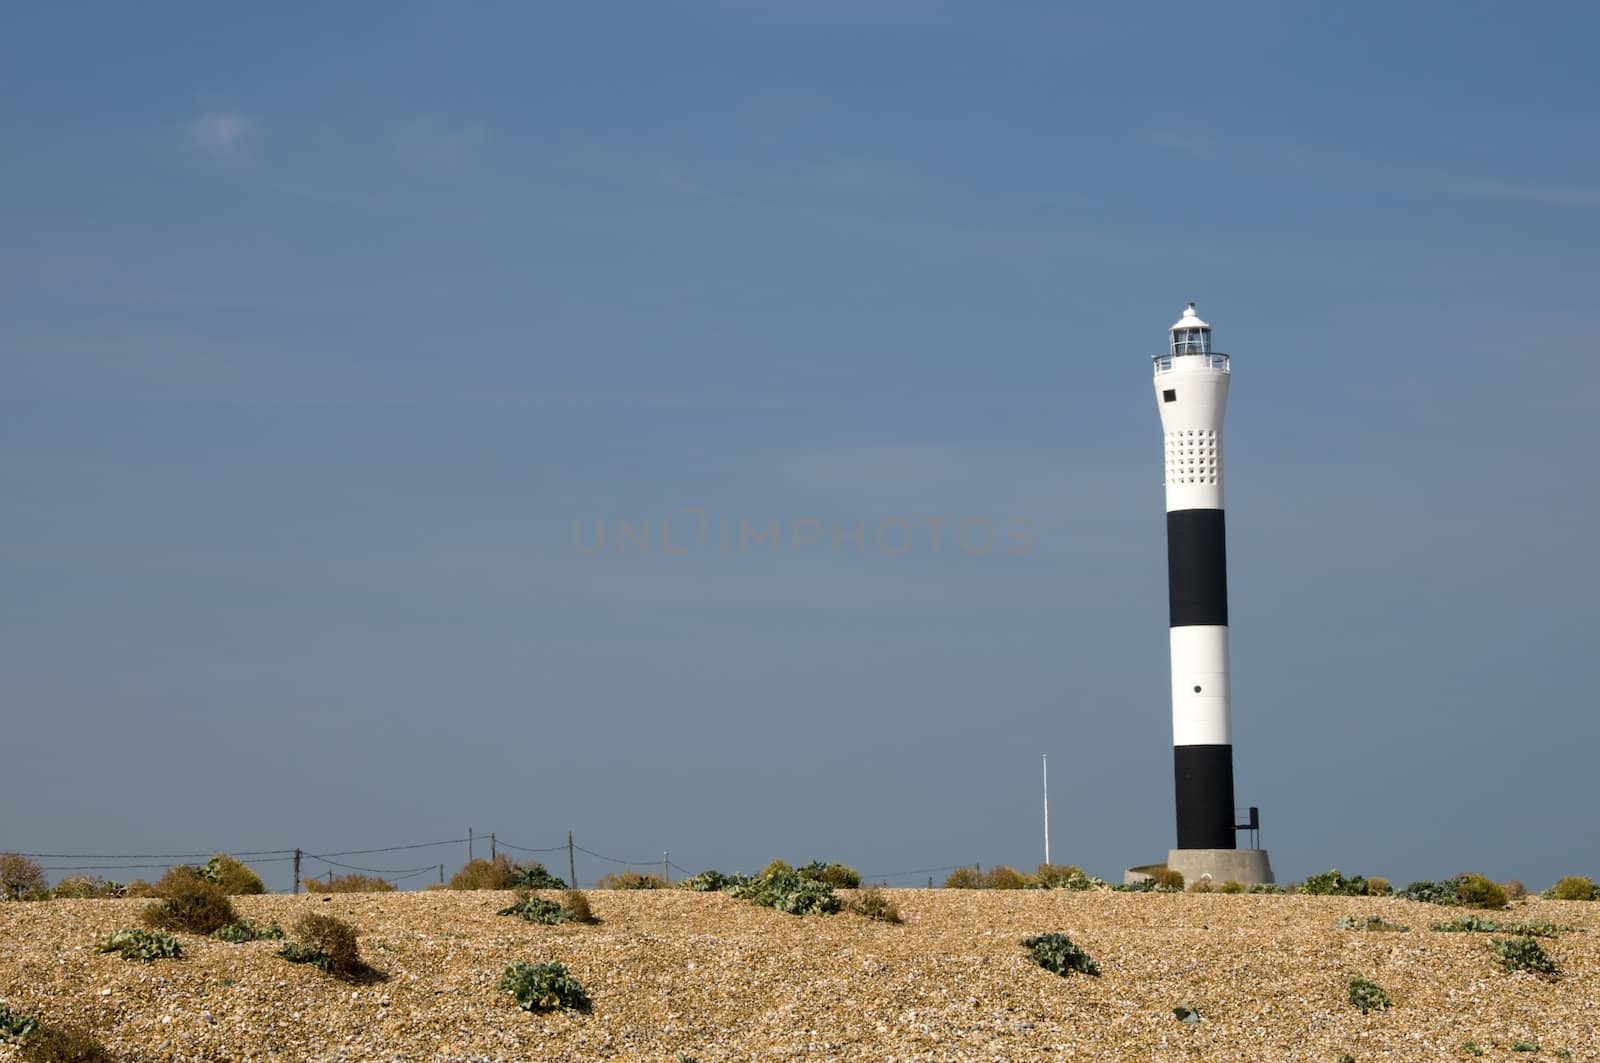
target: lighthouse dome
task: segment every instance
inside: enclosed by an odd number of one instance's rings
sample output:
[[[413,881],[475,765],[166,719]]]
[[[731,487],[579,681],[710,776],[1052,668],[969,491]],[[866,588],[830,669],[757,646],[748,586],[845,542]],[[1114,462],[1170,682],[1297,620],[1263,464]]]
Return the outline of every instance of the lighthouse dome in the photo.
[[[1191,302],[1176,323],[1170,327],[1171,339],[1171,354],[1178,355],[1210,354],[1211,326],[1197,316],[1195,303]]]
[[[1210,330],[1211,326],[1199,318],[1196,312],[1196,306],[1195,302],[1190,302],[1177,323],[1171,326],[1169,331],[1177,331],[1181,329],[1195,329]]]

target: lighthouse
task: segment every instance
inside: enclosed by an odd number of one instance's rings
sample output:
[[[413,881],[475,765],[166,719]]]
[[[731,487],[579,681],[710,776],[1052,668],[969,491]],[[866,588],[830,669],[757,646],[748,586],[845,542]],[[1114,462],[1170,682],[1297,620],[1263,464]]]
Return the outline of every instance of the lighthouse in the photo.
[[[1164,436],[1164,452],[1171,692],[1177,844],[1166,864],[1191,882],[1208,874],[1217,882],[1273,882],[1265,850],[1237,848],[1236,831],[1260,825],[1254,808],[1248,822],[1239,825],[1235,812],[1229,670],[1229,620],[1224,506],[1223,429],[1231,378],[1230,357],[1213,349],[1213,330],[1191,303],[1169,331],[1168,351],[1154,356],[1154,388]]]

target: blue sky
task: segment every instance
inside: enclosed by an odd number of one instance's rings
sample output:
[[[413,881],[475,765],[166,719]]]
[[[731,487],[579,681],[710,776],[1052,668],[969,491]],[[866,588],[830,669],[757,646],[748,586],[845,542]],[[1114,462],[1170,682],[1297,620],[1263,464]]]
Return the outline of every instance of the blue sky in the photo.
[[[1600,241],[1600,130],[1591,64],[1597,17],[1586,5],[1139,6],[690,1],[642,5],[8,7],[0,25],[0,585],[0,697],[6,731],[0,848],[75,853],[367,848],[482,832],[538,847],[575,835],[595,851],[728,869],[825,856],[869,872],[1040,861],[1039,754],[1051,755],[1052,855],[1106,876],[1162,856],[1173,841],[1160,438],[1147,361],[1190,298],[1235,359],[1227,464],[1237,799],[1263,808],[1263,841],[1286,880],[1334,866],[1402,881],[1474,870],[1535,885],[1600,869],[1591,821],[1596,502],[1589,361]],[[777,520],[781,549],[739,547],[739,526]],[[649,520],[651,548],[615,551],[616,522]],[[610,528],[606,551],[574,545],[573,521]],[[956,543],[960,522],[998,532],[986,554]],[[873,541],[883,521],[914,536],[902,555]],[[1031,549],[1010,551],[1009,522],[1026,521]]]

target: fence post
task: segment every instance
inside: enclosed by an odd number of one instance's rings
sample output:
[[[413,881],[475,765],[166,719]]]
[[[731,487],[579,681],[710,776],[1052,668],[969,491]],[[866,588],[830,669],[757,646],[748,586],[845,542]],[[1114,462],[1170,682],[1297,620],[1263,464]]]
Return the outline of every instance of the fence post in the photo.
[[[669,865],[670,867],[669,852],[664,851],[663,856],[663,882],[670,884]]]
[[[495,862],[497,859],[497,844],[495,832],[491,832],[490,838],[491,844],[491,862]]]
[[[469,827],[467,832],[468,858],[469,864],[473,859],[473,830]]]
[[[567,845],[569,853],[569,877],[571,889],[578,889],[578,884],[575,872],[574,845],[572,831],[568,831]]]
[[[298,895],[300,891],[301,862],[302,851],[296,847],[293,857],[293,887],[292,891],[294,895]]]
[[[439,882],[442,886],[445,882],[444,873],[444,865],[442,862],[439,866]]]

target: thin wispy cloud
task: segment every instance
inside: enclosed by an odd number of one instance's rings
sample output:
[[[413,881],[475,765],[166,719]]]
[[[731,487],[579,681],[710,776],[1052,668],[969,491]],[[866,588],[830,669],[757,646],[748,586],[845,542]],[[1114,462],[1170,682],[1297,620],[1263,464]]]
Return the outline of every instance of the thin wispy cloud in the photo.
[[[242,149],[253,133],[254,123],[246,116],[237,112],[225,111],[211,111],[201,115],[188,125],[188,137],[191,144],[200,150],[215,157],[225,158],[234,156]]]

